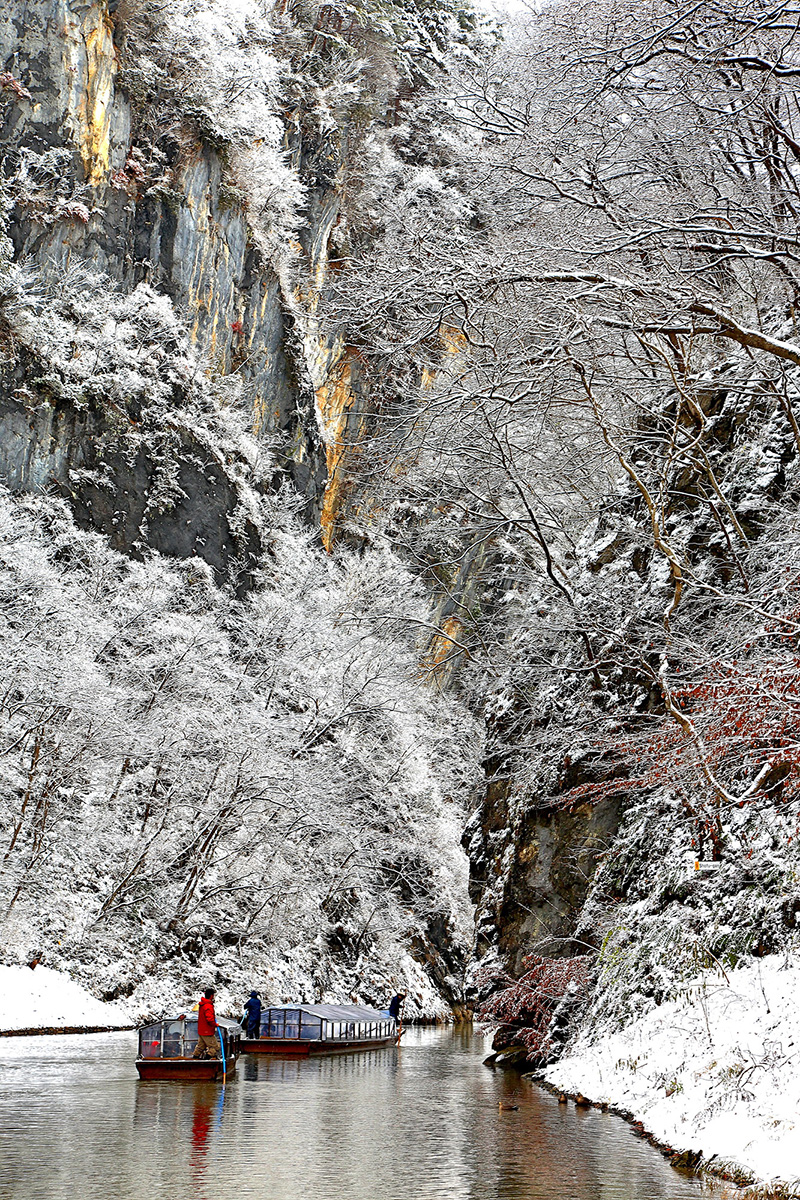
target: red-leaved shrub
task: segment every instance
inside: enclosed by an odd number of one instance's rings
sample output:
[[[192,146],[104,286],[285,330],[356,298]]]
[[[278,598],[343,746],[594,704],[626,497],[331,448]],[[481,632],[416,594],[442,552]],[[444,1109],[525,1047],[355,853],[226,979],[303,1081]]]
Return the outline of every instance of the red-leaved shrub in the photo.
[[[563,1040],[564,1030],[569,1012],[578,1007],[587,996],[590,958],[586,955],[570,958],[553,958],[531,955],[525,959],[526,972],[516,980],[507,975],[499,976],[500,988],[484,1002],[479,1011],[479,1018],[486,1028],[495,1032],[494,1049],[503,1049],[513,1044],[524,1046],[531,1060],[540,1063],[548,1061]]]
[[[665,662],[657,677],[666,712],[637,719],[636,724],[613,740],[605,736],[596,749],[613,752],[628,766],[628,778],[584,784],[566,792],[561,799],[566,807],[613,794],[628,795],[663,787],[679,798],[690,823],[691,845],[700,855],[718,859],[721,853],[725,810],[766,801],[783,804],[800,799],[800,742],[797,731],[800,708],[800,652],[797,648],[798,613],[792,611],[781,623],[765,624],[759,635],[741,643],[729,654],[695,663],[688,659],[668,680]]]

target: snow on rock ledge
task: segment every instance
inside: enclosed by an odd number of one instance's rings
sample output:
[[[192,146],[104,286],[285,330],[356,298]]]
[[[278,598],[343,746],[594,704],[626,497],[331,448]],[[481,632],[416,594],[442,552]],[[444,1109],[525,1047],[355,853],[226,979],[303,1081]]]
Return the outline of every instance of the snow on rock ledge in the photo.
[[[108,1004],[98,1000],[67,975],[43,966],[32,970],[27,967],[0,966],[0,1032],[14,1032],[22,1030],[124,1028],[132,1025],[132,1019],[123,1006]]]
[[[772,1186],[780,1182],[794,1190],[800,1183],[800,1033],[797,996],[800,991],[800,965],[775,956],[724,973],[711,970],[689,984],[679,998],[658,1006],[620,1031],[580,1039],[569,1055],[548,1069],[545,1077],[558,1088],[631,1112],[657,1140],[681,1151],[700,1151],[709,1167],[723,1169],[731,1163]]]

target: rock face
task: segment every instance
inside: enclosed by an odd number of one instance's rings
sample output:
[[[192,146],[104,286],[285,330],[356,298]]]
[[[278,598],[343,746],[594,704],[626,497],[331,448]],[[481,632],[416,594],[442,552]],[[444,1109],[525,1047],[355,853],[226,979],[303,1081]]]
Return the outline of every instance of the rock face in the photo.
[[[166,421],[162,411],[134,408],[134,412],[100,395],[77,406],[50,365],[13,346],[0,367],[0,479],[14,490],[34,492],[55,489],[69,501],[79,526],[105,533],[114,549],[140,557],[146,546],[175,558],[201,557],[214,569],[218,582],[231,582],[239,595],[252,585],[252,571],[263,549],[259,529],[236,482],[235,457],[223,455],[210,437],[173,417]]]
[[[471,894],[477,910],[476,951],[479,959],[495,948],[513,975],[522,973],[525,956],[533,952],[559,956],[583,952],[572,940],[577,920],[589,892],[598,861],[615,836],[621,819],[621,801],[613,797],[594,804],[577,805],[566,810],[558,804],[558,796],[544,797],[537,805],[527,806],[514,799],[511,780],[489,782],[484,801],[465,832],[464,845],[471,859]]]
[[[0,17],[0,63],[7,69],[0,95],[4,169],[11,204],[9,230],[17,260],[35,264],[40,278],[57,282],[80,264],[88,264],[126,292],[146,282],[170,298],[201,358],[223,377],[235,372],[243,381],[255,432],[278,430],[285,438],[284,465],[315,515],[322,509],[328,465],[316,420],[314,397],[293,302],[251,236],[244,204],[225,183],[225,148],[210,144],[199,125],[185,121],[157,142],[144,136],[142,108],[158,106],[158,96],[142,101],[125,82],[126,51],[123,25],[102,0],[34,0],[22,10],[12,4]],[[181,557],[199,553],[223,579],[232,570],[246,580],[248,558],[257,547],[254,528],[228,519],[241,507],[238,484],[186,428],[164,433],[170,445],[148,450],[100,396],[86,412],[42,394],[20,395],[20,379],[31,367],[16,355],[0,378],[0,480],[13,487],[37,490],[54,484],[71,498],[78,520],[110,534],[116,548],[131,550],[142,544]],[[305,237],[315,257],[323,256],[335,210],[335,177],[313,149],[301,152],[308,176],[319,166],[318,194]],[[181,502],[155,513],[149,499],[162,452],[172,458]],[[102,462],[104,486],[88,481]]]

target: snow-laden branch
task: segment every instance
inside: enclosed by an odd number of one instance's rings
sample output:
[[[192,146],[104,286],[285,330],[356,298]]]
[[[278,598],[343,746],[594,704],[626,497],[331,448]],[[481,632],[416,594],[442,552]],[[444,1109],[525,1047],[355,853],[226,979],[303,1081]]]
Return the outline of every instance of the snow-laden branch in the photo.
[[[708,301],[696,300],[690,306],[690,311],[715,318],[719,323],[719,334],[750,348],[759,349],[800,366],[800,346],[770,336],[758,330],[741,325],[728,313]]]

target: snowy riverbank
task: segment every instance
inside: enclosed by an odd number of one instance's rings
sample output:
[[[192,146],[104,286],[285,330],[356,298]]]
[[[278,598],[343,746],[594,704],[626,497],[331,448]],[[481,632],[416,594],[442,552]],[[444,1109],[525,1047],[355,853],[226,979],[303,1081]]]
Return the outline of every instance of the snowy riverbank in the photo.
[[[0,1033],[28,1031],[111,1029],[128,1027],[135,1022],[123,1004],[104,1004],[66,974],[39,965],[34,971],[27,967],[0,966]]]
[[[701,1152],[706,1164],[744,1182],[748,1177],[777,1189],[776,1194],[800,1195],[800,1032],[797,997],[800,990],[800,964],[774,956],[728,972],[709,971],[689,985],[678,999],[660,1005],[622,1030],[580,1040],[570,1054],[545,1072],[548,1081],[561,1089],[632,1113],[657,1140],[680,1151]]]

